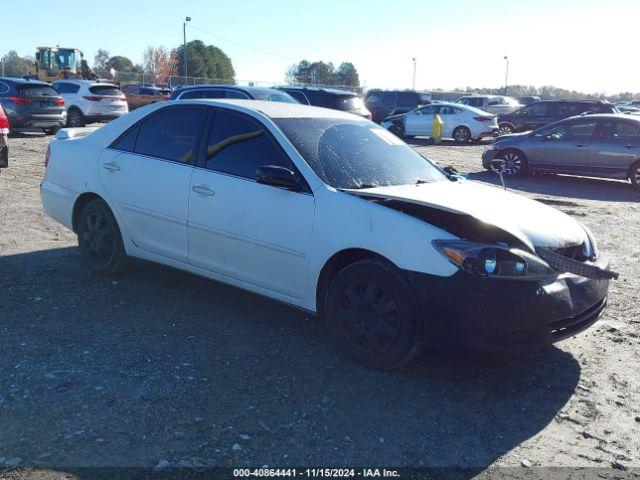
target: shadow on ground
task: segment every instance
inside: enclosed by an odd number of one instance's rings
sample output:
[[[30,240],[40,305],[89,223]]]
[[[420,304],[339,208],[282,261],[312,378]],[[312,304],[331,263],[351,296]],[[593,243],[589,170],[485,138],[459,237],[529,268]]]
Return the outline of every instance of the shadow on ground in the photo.
[[[81,478],[94,478],[81,467],[151,467],[165,459],[173,465],[262,466],[465,466],[479,473],[498,458],[545,428],[570,397],[579,380],[580,368],[573,356],[553,347],[536,355],[495,365],[453,359],[429,351],[403,370],[390,372],[369,371],[354,364],[333,349],[319,322],[294,309],[230,287],[175,270],[140,262],[126,275],[115,280],[93,276],[82,265],[76,247],[0,257],[1,318],[0,331],[0,415],[2,422],[0,457],[21,457],[24,466],[74,472]]]
[[[551,174],[533,174],[520,178],[506,178],[505,182],[508,189],[516,192],[520,191],[550,196],[555,196],[568,198],[614,202],[640,202],[640,191],[636,191],[628,181],[624,181]],[[500,180],[497,174],[484,171],[463,174],[469,179],[501,186]],[[559,202],[558,205],[573,206],[570,202]],[[552,204],[554,202],[546,202]]]

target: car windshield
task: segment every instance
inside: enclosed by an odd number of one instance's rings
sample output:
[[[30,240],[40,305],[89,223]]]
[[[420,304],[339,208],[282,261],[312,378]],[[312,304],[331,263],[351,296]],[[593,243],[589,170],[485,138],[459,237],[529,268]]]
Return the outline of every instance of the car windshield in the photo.
[[[282,118],[274,120],[315,173],[328,185],[341,189],[357,189],[440,181],[446,179],[445,175],[427,160],[388,131],[368,121],[327,118]]]
[[[300,103],[288,94],[275,90],[255,90],[251,92],[257,101],[258,100],[289,103]]]

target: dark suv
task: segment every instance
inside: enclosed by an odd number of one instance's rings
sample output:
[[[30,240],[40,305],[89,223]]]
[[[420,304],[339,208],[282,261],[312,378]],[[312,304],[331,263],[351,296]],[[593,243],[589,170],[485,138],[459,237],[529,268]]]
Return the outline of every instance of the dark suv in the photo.
[[[369,90],[365,96],[365,104],[371,113],[374,121],[379,122],[390,115],[400,114],[405,113],[421,105],[430,103],[431,98],[430,94],[410,90],[398,91]]]
[[[371,113],[365,106],[362,100],[358,94],[350,91],[343,90],[312,87],[290,86],[275,87],[274,88],[286,92],[302,104],[322,107],[349,112],[371,119]]]
[[[253,87],[241,87],[233,85],[207,85],[205,84],[180,88],[173,91],[169,99],[174,100],[199,99],[215,99],[219,98],[236,99],[247,99],[282,102],[289,103],[299,103],[286,93],[271,88]]]
[[[0,102],[8,119],[11,130],[23,128],[39,128],[48,134],[53,134],[66,123],[66,113],[63,99],[50,84],[41,81],[18,78],[0,78]]]
[[[508,114],[503,114],[498,117],[499,133],[504,134],[534,130],[541,127],[563,119],[578,115],[592,113],[619,113],[618,109],[611,103],[594,100],[550,100],[536,102],[528,105]]]

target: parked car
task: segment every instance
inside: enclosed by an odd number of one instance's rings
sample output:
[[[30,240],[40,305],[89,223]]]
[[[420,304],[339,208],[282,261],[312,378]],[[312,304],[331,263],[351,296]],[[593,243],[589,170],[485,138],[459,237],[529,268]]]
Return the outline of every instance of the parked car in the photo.
[[[52,83],[53,88],[64,98],[67,114],[66,127],[82,127],[89,123],[109,121],[125,114],[129,111],[126,97],[115,84],[81,80],[60,80]]]
[[[394,368],[412,359],[425,344],[441,346],[453,342],[489,349],[525,351],[548,345],[586,329],[598,319],[605,307],[610,278],[614,277],[588,229],[571,217],[551,207],[519,195],[448,175],[380,126],[344,112],[294,104],[239,100],[197,100],[151,105],[116,120],[83,137],[69,141],[75,130],[62,130],[50,145],[47,170],[40,191],[45,213],[77,233],[82,258],[93,272],[111,274],[123,269],[129,257],[139,257],[224,282],[323,315],[334,340],[355,359],[371,368]]]
[[[514,176],[523,175],[529,172],[547,172],[620,179],[629,179],[635,188],[640,189],[640,118],[622,114],[593,115],[573,117],[527,133],[507,135],[497,139],[483,155],[483,166],[487,169],[492,169],[492,161],[497,158],[506,162],[506,175]]]
[[[518,97],[514,97],[517,102],[522,105],[525,106],[535,102],[541,101],[540,97],[536,96],[516,96]]]
[[[169,98],[172,100],[203,99],[218,99],[222,98],[237,99],[248,99],[270,101],[289,103],[299,103],[295,99],[285,92],[270,88],[254,87],[241,87],[233,85],[198,85],[181,88],[174,90]]]
[[[382,121],[380,125],[400,137],[425,136],[432,137],[432,127],[435,115],[439,115],[444,123],[442,137],[451,138],[458,142],[467,142],[471,140],[480,140],[485,137],[495,137],[498,133],[498,125],[495,116],[478,109],[459,104],[441,102],[422,106],[404,114],[389,116]]]
[[[41,129],[47,134],[53,134],[66,123],[66,114],[64,100],[53,88],[49,83],[31,79],[5,77],[0,79],[0,102],[8,119],[12,132],[18,129],[31,128]]]
[[[125,93],[126,100],[130,111],[140,107],[154,103],[167,101],[169,97],[168,93],[157,87],[151,87],[137,86],[127,90]]]
[[[0,105],[0,168],[8,168],[8,145],[9,123],[7,116],[5,114],[1,104]]]
[[[633,106],[640,107],[640,100],[634,100],[630,102],[630,105]]]
[[[372,113],[372,120],[378,123],[388,116],[407,112],[421,105],[427,104],[431,102],[431,95],[428,93],[419,92],[411,90],[370,90],[366,92],[364,101],[366,108]]]
[[[313,87],[282,86],[274,88],[285,92],[297,100],[301,104],[328,108],[345,111],[362,116],[371,120],[372,116],[371,112],[366,108],[362,99],[357,93],[343,90]]]
[[[596,100],[548,100],[530,104],[512,113],[498,116],[498,122],[500,130],[500,134],[506,134],[533,130],[560,120],[577,115],[591,113],[619,113],[618,109],[610,103]]]
[[[514,98],[504,96],[478,95],[460,97],[455,103],[470,106],[496,115],[501,114],[510,113],[522,107]]]

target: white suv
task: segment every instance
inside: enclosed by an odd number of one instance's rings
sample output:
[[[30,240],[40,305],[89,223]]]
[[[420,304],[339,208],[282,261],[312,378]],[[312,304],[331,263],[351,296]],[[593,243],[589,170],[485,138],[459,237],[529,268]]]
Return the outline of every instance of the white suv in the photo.
[[[55,90],[63,97],[67,111],[67,127],[82,127],[88,123],[108,121],[119,117],[129,112],[126,98],[116,85],[84,80],[61,80],[52,83]]]
[[[523,106],[516,100],[510,97],[497,95],[498,96],[482,95],[474,95],[459,98],[456,103],[474,107],[496,115],[511,113],[516,110]]]

